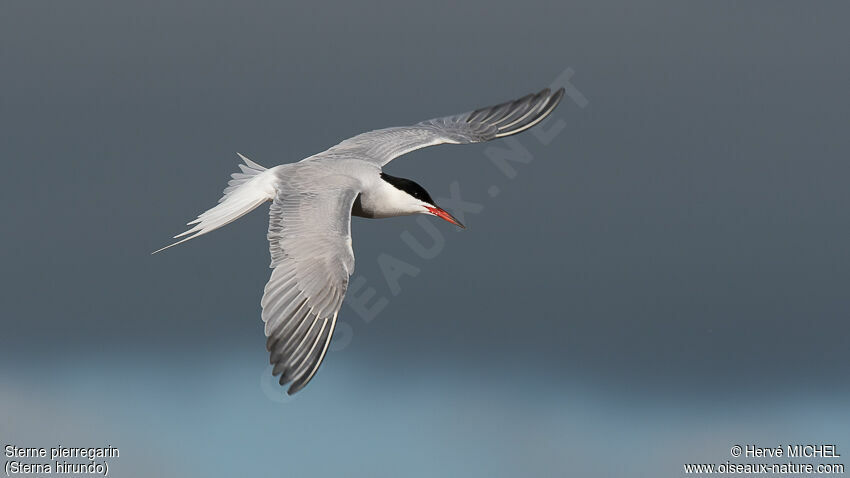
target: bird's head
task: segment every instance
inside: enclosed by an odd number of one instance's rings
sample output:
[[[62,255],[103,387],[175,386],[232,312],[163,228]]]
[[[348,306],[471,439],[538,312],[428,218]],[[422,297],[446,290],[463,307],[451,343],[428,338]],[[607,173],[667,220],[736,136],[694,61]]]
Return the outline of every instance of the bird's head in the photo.
[[[391,176],[381,172],[381,178],[402,193],[395,197],[398,207],[408,214],[429,214],[438,217],[462,228],[466,228],[463,224],[442,208],[436,205],[428,192],[421,186],[412,180]]]

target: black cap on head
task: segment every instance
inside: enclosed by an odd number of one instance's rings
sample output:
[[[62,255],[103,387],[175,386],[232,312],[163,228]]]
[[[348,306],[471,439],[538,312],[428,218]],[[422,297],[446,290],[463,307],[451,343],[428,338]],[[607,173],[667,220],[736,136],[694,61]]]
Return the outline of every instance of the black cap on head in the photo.
[[[427,191],[422,186],[411,180],[392,176],[385,173],[381,173],[381,178],[388,183],[416,198],[431,205],[435,205],[433,200]]]

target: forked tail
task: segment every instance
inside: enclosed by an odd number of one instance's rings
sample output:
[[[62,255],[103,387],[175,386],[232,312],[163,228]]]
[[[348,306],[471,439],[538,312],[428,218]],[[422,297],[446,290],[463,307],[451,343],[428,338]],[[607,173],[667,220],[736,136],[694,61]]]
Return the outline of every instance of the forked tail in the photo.
[[[237,153],[246,164],[238,164],[242,172],[233,173],[227,187],[224,190],[218,205],[200,214],[198,218],[186,224],[195,226],[173,238],[187,237],[153,252],[154,254],[219,228],[241,217],[267,201],[273,200],[275,195],[275,176],[273,172]]]

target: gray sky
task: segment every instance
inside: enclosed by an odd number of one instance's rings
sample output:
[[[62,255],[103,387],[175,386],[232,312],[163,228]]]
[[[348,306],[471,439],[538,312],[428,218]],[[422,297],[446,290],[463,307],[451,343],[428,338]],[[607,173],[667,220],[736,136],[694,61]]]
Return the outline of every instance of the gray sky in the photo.
[[[241,153],[266,166],[298,160],[364,130],[406,124],[515,98],[547,86],[569,68],[572,83],[589,102],[583,107],[567,98],[545,128],[564,127],[547,145],[530,132],[515,138],[532,159],[509,178],[488,158],[488,147],[509,148],[511,143],[427,148],[389,164],[387,172],[419,181],[434,197],[449,197],[452,184],[481,211],[465,213],[468,229],[457,233],[447,224],[431,222],[446,242],[437,257],[423,260],[403,239],[405,231],[427,245],[429,236],[415,218],[353,221],[356,274],[388,305],[369,323],[348,304],[341,310],[347,338],[304,393],[326,396],[343,366],[349,387],[390,387],[406,377],[428,377],[426,387],[463,393],[476,385],[469,377],[499,376],[507,388],[536,391],[538,376],[554,386],[542,396],[563,396],[574,382],[602,394],[713,401],[735,396],[767,401],[804,389],[818,397],[846,401],[848,368],[850,178],[848,7],[844,3],[756,2],[468,2],[293,4],[286,2],[92,2],[7,2],[0,17],[0,60],[4,70],[0,100],[0,149],[3,161],[2,360],[29,367],[3,379],[7,385],[49,373],[57,361],[123,364],[130,359],[155,377],[179,363],[202,374],[242,374],[243,370],[210,371],[205,358],[244,352],[260,372],[265,364],[259,300],[269,273],[265,207],[213,234],[150,257],[199,212],[215,204]],[[395,291],[382,272],[378,257],[403,262],[416,277],[402,276]],[[171,358],[161,365],[144,365],[151,354]]]

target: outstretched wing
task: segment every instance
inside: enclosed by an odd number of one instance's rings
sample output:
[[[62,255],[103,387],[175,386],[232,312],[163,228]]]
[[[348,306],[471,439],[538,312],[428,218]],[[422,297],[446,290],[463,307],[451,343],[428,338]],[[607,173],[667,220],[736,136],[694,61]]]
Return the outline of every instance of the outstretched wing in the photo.
[[[358,191],[350,179],[340,177],[322,178],[322,184],[311,183],[308,188],[285,182],[280,185],[270,211],[269,238],[273,271],[265,289],[261,304],[267,344],[274,375],[281,375],[280,384],[292,383],[287,393],[292,394],[300,390],[313,378],[327,351],[354,263],[350,231],[351,210]]]
[[[372,131],[355,136],[344,141],[317,156],[330,155],[353,155],[382,166],[399,156],[424,147],[446,143],[459,144],[482,142],[519,133],[535,125],[547,117],[559,103],[565,93],[562,88],[553,93],[549,89],[504,103],[461,114],[428,120],[411,126],[390,128]]]

